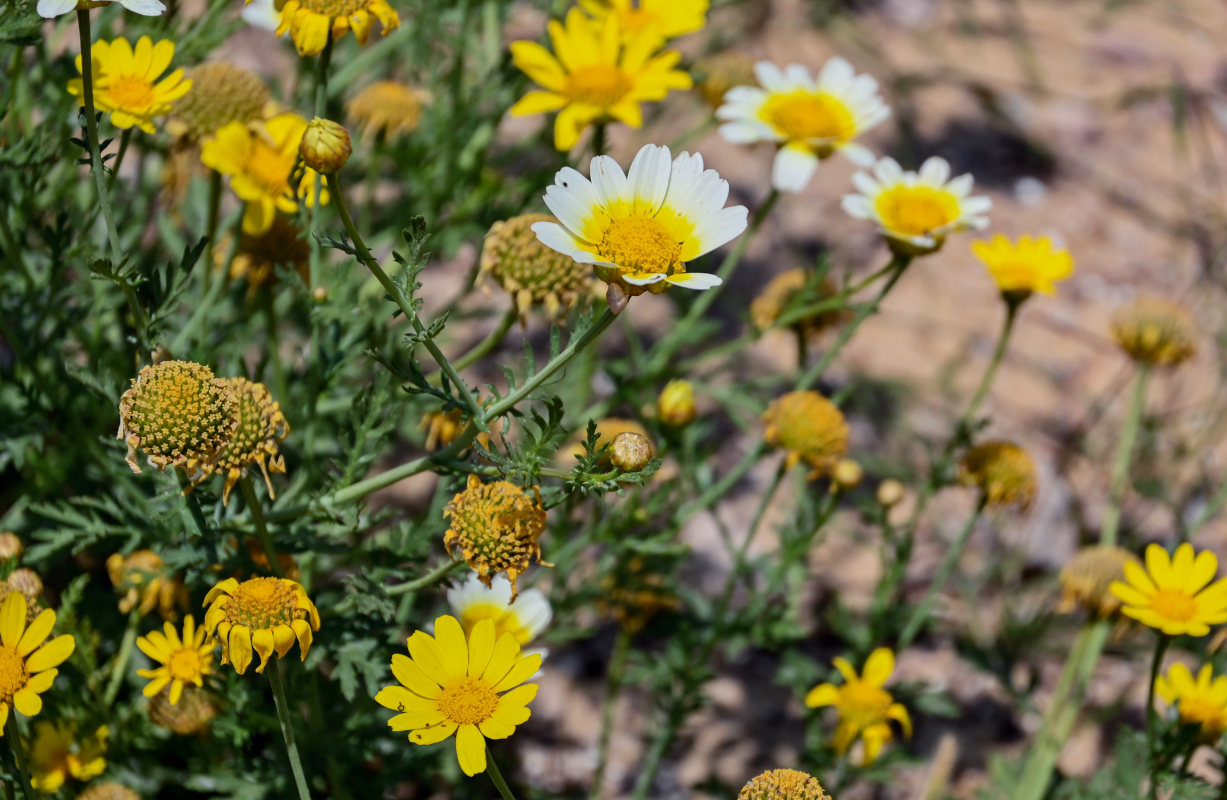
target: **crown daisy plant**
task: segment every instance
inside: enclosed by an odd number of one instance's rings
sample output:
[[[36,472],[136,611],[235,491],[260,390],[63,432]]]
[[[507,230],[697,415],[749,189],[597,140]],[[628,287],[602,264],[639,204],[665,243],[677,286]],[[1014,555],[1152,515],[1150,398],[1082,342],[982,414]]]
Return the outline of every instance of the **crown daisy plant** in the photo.
[[[443,512],[450,525],[444,535],[444,546],[454,559],[456,550],[484,584],[491,587],[495,574],[505,573],[510,584],[510,600],[515,601],[518,595],[517,579],[529,566],[534,559],[543,566],[550,566],[541,560],[541,550],[538,541],[546,526],[546,512],[542,505],[539,490],[534,486],[530,496],[522,487],[507,481],[484,483],[475,475],[470,475],[465,490],[457,494]]]
[[[877,80],[867,75],[857,75],[847,60],[837,57],[829,60],[815,78],[801,65],[793,64],[782,70],[768,60],[756,63],[755,72],[759,85],[730,88],[715,116],[724,123],[719,132],[728,141],[739,145],[769,140],[779,145],[772,172],[772,186],[779,191],[800,192],[805,188],[821,161],[839,152],[859,166],[868,167],[874,163],[873,153],[853,140],[890,117],[890,110],[879,96]]]
[[[543,244],[581,263],[594,265],[598,277],[624,295],[634,296],[649,291],[660,293],[672,286],[701,290],[721,285],[722,279],[713,274],[687,271],[687,263],[735,239],[747,229],[747,209],[743,206],[725,207],[730,185],[714,170],[704,169],[702,155],[683,152],[673,160],[668,146],[645,145],[636,155],[627,173],[608,155],[595,156],[590,163],[591,180],[568,166],[557,172],[554,185],[548,188],[544,201],[560,222],[539,222],[531,226]]]
[[[124,130],[135,127],[149,134],[157,133],[152,118],[172,113],[174,102],[186,96],[193,82],[184,78],[184,70],[180,68],[163,77],[174,56],[175,44],[168,40],[160,40],[155,44],[149,36],[143,36],[133,45],[122,37],[109,42],[97,41],[92,44],[93,84],[93,102],[98,110],[110,113],[112,125]],[[84,83],[82,78],[73,78],[68,85],[68,93],[80,98],[83,106]],[[82,55],[76,57],[76,70],[81,74],[83,66]]]
[[[467,635],[471,635],[475,626],[483,620],[489,620],[495,624],[495,637],[510,632],[521,646],[527,645],[537,638],[551,622],[553,615],[552,607],[544,593],[536,588],[519,592],[513,600],[511,582],[503,575],[496,575],[488,587],[477,574],[470,573],[464,582],[447,590],[447,599],[452,611]]]
[[[321,53],[329,42],[342,38],[346,33],[352,31],[359,44],[366,44],[375,22],[379,22],[383,36],[400,27],[400,19],[395,9],[384,0],[281,0],[276,4],[280,14],[275,34],[281,36],[288,32],[300,56],[312,56]]]
[[[154,631],[136,640],[137,647],[147,656],[160,665],[154,668],[138,670],[138,676],[150,680],[143,690],[144,697],[153,698],[164,690],[168,691],[167,699],[170,705],[177,705],[186,686],[203,688],[205,679],[212,673],[214,651],[217,644],[203,627],[196,627],[194,618],[189,614],[184,621],[181,638],[175,626],[168,622],[164,623],[163,632]]]
[[[1145,551],[1145,568],[1137,562],[1128,562],[1123,566],[1125,579],[1111,583],[1111,592],[1123,605],[1121,613],[1169,636],[1188,635],[1198,637],[1208,635],[1211,626],[1227,622],[1227,578],[1215,581],[1219,560],[1209,549],[1196,554],[1192,545],[1184,542],[1171,555],[1159,544],[1150,544]]]
[[[964,455],[959,464],[959,476],[963,484],[976,487],[980,490],[984,504],[991,508],[1001,508],[1014,507],[1023,511],[1029,509],[1034,500],[1037,489],[1037,474],[1034,462],[1026,451],[1015,443],[1007,441],[988,441],[971,448]]]
[[[362,136],[369,139],[379,139],[391,142],[399,140],[414,132],[420,123],[423,108],[431,99],[430,92],[394,81],[377,81],[362,88],[349,100],[345,107],[347,118],[356,125]]]
[[[555,149],[566,152],[576,145],[583,131],[593,124],[620,121],[635,129],[641,127],[643,119],[640,103],[663,100],[671,90],[689,89],[693,84],[689,75],[675,68],[682,56],[675,51],[657,52],[662,40],[649,29],[629,37],[624,36],[618,14],[608,14],[599,23],[589,19],[577,8],[571,8],[563,23],[553,19],[547,28],[555,53],[535,42],[519,41],[511,43],[512,63],[542,88],[530,91],[511,107],[511,116],[528,116],[557,111],[554,128]]]
[[[824,682],[812,689],[805,697],[805,705],[811,708],[834,706],[840,716],[833,743],[835,750],[841,755],[845,754],[856,740],[860,739],[864,744],[863,763],[866,767],[875,761],[883,746],[894,738],[889,722],[893,720],[899,724],[905,736],[911,737],[912,725],[909,713],[884,687],[894,671],[894,654],[888,648],[877,648],[870,654],[860,675],[846,659],[837,656],[832,662],[844,679],[842,686]]]
[[[910,257],[934,252],[940,248],[949,234],[968,229],[980,230],[988,225],[987,213],[993,204],[988,197],[971,195],[974,179],[969,173],[950,179],[950,164],[941,157],[930,157],[917,172],[904,171],[894,159],[882,158],[874,165],[872,173],[858,172],[852,178],[858,193],[845,195],[841,205],[850,216],[875,222],[891,248],[897,255]]]
[[[485,237],[479,262],[480,274],[494,281],[511,297],[521,324],[526,324],[530,310],[540,306],[548,319],[561,322],[570,310],[596,294],[594,288],[600,286],[590,267],[544,245],[533,230],[533,226],[543,222],[558,223],[557,218],[547,214],[524,214],[494,223]]]
[[[811,468],[808,477],[814,479],[828,473],[847,450],[849,429],[842,413],[833,403],[816,391],[802,390],[788,393],[773,401],[763,416],[765,442],[770,447],[782,449],[786,452],[785,466],[789,468],[803,462]]]
[[[515,635],[509,631],[496,636],[496,625],[490,618],[478,621],[467,636],[457,618],[447,615],[436,618],[433,635],[417,630],[407,641],[409,656],[395,654],[390,666],[399,685],[381,689],[374,699],[381,705],[398,713],[387,722],[394,732],[408,732],[409,741],[419,745],[431,745],[455,736],[455,748],[461,770],[470,777],[489,770],[497,786],[503,791],[502,778],[486,753],[486,739],[506,739],[532,715],[528,705],[536,696],[538,685],[525,683],[539,670],[542,658],[539,654],[523,655]]]
[[[1160,367],[1175,366],[1191,358],[1196,353],[1197,323],[1186,307],[1166,299],[1152,296],[1141,296],[1116,311],[1111,318],[1111,331],[1119,347],[1137,363],[1147,367]]]
[[[599,23],[612,15],[617,18],[624,37],[632,37],[642,32],[653,34],[664,40],[675,38],[701,30],[706,22],[706,16],[710,4],[709,0],[579,0],[579,7]]]

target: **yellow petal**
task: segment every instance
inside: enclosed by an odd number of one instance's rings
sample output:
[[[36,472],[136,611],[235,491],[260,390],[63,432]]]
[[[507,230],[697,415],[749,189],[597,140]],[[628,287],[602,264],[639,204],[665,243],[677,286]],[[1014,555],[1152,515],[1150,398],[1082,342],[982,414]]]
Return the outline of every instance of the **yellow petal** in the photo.
[[[488,665],[482,675],[482,679],[492,685],[497,684],[512,668],[515,664],[520,651],[519,643],[511,632],[504,632],[502,636],[497,640]]]
[[[252,661],[252,643],[250,631],[245,625],[234,625],[231,629],[228,639],[228,648],[230,661],[239,675],[243,675]]]
[[[441,691],[440,686],[428,677],[414,661],[405,655],[395,654],[391,660],[391,667],[394,677],[410,691],[424,698],[437,698]]]
[[[27,668],[31,673],[35,673],[58,666],[66,660],[73,652],[75,648],[75,640],[72,635],[62,635],[49,641],[28,657],[26,663]]]
[[[424,745],[433,744],[442,741],[450,736],[456,731],[458,727],[457,723],[451,722],[445,722],[445,723],[418,730],[412,731],[408,734],[408,739],[415,744]]]
[[[459,726],[456,737],[456,746],[459,763],[462,770],[466,775],[471,777],[484,772],[486,768],[485,739],[475,725],[467,724]]]
[[[14,707],[18,712],[27,717],[32,717],[37,715],[42,709],[43,704],[40,695],[33,691],[27,686],[14,694],[12,700]]]
[[[870,655],[865,664],[863,674],[863,681],[874,686],[882,687],[894,671],[894,654],[887,648],[877,648]]]
[[[0,608],[0,640],[5,645],[16,648],[24,631],[27,612],[27,606],[25,596],[19,593],[12,593],[7,596]]]
[[[538,652],[520,659],[494,687],[494,692],[502,692],[517,686],[529,679],[541,668],[542,658]]]
[[[466,674],[468,666],[468,648],[463,628],[455,617],[448,615],[444,615],[437,618],[435,624],[435,640],[438,645],[441,663],[449,676],[462,676]]]
[[[18,654],[24,657],[28,655],[36,649],[44,642],[54,626],[56,616],[54,611],[48,609],[42,611],[30,624],[21,637],[17,647]]]
[[[804,701],[806,706],[813,708],[835,705],[839,698],[839,689],[830,683],[823,683],[813,688],[806,696]]]
[[[261,674],[264,672],[269,658],[274,651],[275,643],[272,631],[268,629],[261,629],[253,632],[252,637],[252,646],[256,652],[260,657],[260,662],[256,671]]]

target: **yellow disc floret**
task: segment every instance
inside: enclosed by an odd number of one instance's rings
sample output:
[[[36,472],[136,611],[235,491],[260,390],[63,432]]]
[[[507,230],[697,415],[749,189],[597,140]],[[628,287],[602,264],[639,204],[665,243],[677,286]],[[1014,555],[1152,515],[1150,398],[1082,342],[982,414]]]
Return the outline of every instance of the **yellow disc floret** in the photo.
[[[224,474],[223,504],[227,503],[233,486],[254,466],[260,467],[271,499],[275,496],[269,472],[285,474],[284,456],[279,453],[278,445],[288,434],[290,429],[277,401],[273,399],[266,386],[243,378],[222,379],[237,400],[238,424],[233,433],[228,447],[208,469],[212,473]]]
[[[542,244],[532,229],[533,225],[540,222],[558,222],[553,216],[545,214],[525,214],[494,223],[485,239],[480,260],[480,274],[491,277],[511,296],[523,322],[532,307],[541,306],[549,319],[558,320],[585,298],[597,294],[597,282],[593,277],[591,268]]]
[[[454,558],[456,550],[488,587],[494,574],[505,572],[512,586],[512,600],[517,596],[516,580],[534,560],[543,564],[538,539],[545,530],[546,516],[537,488],[533,487],[531,495],[515,484],[505,481],[499,481],[483,484],[475,475],[470,475],[466,489],[455,496],[444,512],[449,524],[443,543]]]
[[[749,781],[743,786],[738,795],[738,800],[829,800],[830,796],[825,792],[818,779],[802,771],[791,769],[772,769],[764,772]]]
[[[791,392],[775,400],[762,417],[766,426],[764,437],[767,444],[787,451],[787,465],[791,467],[802,461],[811,467],[810,477],[815,478],[827,473],[847,451],[849,430],[841,411],[826,398],[812,390]]]

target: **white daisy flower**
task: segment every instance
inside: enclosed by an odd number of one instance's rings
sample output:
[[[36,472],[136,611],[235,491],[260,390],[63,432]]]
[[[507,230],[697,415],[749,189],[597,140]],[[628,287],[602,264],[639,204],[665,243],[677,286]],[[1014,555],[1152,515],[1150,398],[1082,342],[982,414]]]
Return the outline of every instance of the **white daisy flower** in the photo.
[[[664,291],[669,284],[694,289],[709,289],[721,284],[721,279],[712,274],[687,272],[685,264],[737,238],[748,226],[745,206],[724,207],[730,187],[714,170],[704,169],[701,155],[684,152],[672,160],[669,148],[646,144],[637,154],[627,175],[613,158],[603,155],[592,158],[590,166],[591,181],[573,168],[562,168],[545,194],[545,203],[562,224],[542,221],[531,226],[541,243],[582,263],[595,265],[598,276],[608,283],[620,285],[631,295]]]
[[[250,26],[266,30],[271,32],[275,32],[280,22],[280,14],[275,7],[274,0],[248,0],[241,13],[241,18]]]
[[[447,595],[450,606],[466,632],[470,632],[479,620],[488,619],[494,621],[496,641],[505,632],[511,632],[522,647],[538,636],[548,625],[552,618],[552,609],[548,600],[542,592],[536,589],[521,591],[515,601],[511,601],[511,583],[504,575],[494,576],[491,587],[486,587],[476,574],[470,573],[466,581],[449,589]]]
[[[857,75],[847,61],[837,57],[829,60],[814,80],[804,66],[793,64],[783,70],[766,60],[755,65],[755,72],[761,87],[740,86],[729,90],[715,116],[726,123],[719,129],[725,139],[733,143],[777,142],[781,145],[774,162],[772,184],[779,191],[799,192],[807,185],[820,161],[839,151],[859,166],[871,166],[874,156],[868,149],[852,140],[889,117],[891,112],[879,95],[877,81],[869,75]]]
[[[109,3],[103,3],[94,2],[84,3],[77,0],[39,0],[36,8],[39,15],[44,18],[54,18],[82,8],[90,8],[100,5],[109,5]],[[160,0],[118,0],[121,6],[134,13],[146,16],[159,16],[165,11],[166,7]]]
[[[993,203],[986,196],[970,196],[974,180],[969,173],[950,180],[950,164],[941,157],[932,157],[925,161],[918,172],[905,171],[892,158],[883,158],[875,164],[872,176],[864,172],[855,173],[853,181],[860,194],[844,195],[841,206],[851,216],[876,222],[894,250],[913,255],[936,251],[949,233],[968,229],[983,230],[988,224],[987,214]]]

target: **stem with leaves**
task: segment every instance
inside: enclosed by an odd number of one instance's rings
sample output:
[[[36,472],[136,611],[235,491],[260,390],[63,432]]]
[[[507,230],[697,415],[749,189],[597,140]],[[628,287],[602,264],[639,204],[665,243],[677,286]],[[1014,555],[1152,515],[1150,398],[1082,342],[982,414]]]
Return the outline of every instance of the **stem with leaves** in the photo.
[[[293,722],[286,694],[284,678],[281,673],[281,660],[276,658],[267,671],[274,696],[277,714],[298,795],[300,800],[311,800],[310,793],[293,731]]]
[[[28,766],[22,746],[15,712],[11,708],[6,722],[3,740],[9,751],[14,773],[17,777],[26,800],[38,800],[31,786],[29,780]]]

